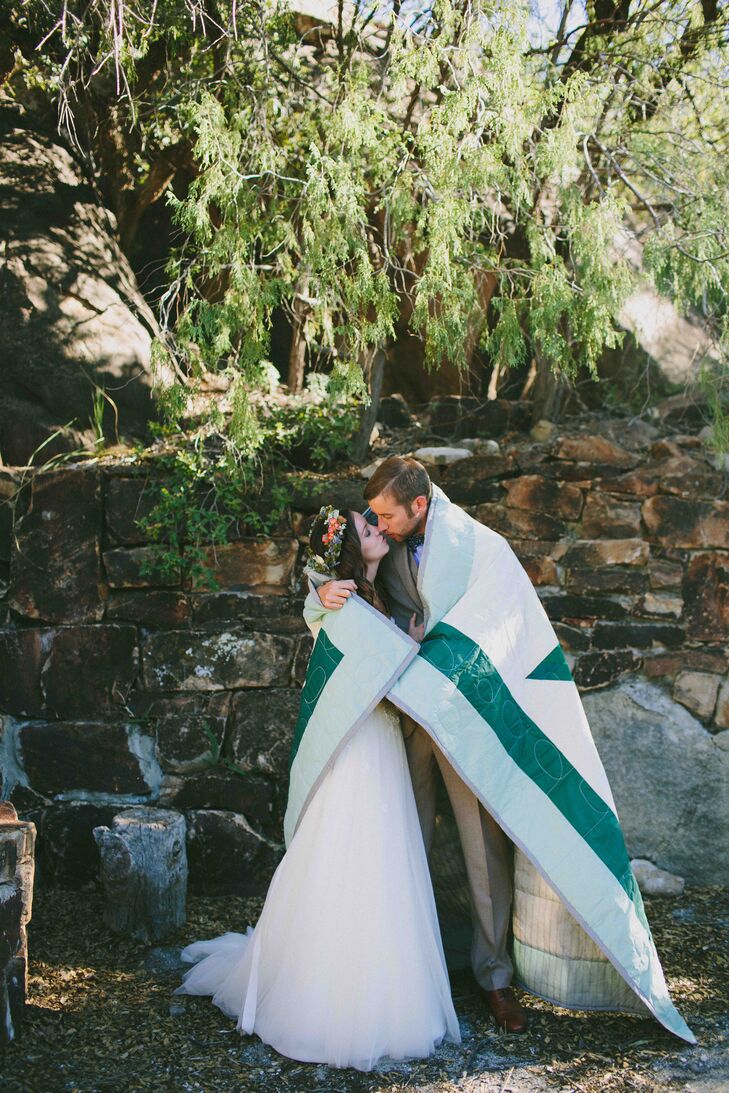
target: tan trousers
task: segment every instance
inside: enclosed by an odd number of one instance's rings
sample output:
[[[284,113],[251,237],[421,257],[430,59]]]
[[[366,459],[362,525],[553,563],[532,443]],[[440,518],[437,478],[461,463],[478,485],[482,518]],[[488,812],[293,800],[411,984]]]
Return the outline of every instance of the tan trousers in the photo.
[[[438,763],[452,806],[462,846],[468,879],[473,925],[471,964],[476,981],[487,990],[508,986],[512,982],[513,966],[506,947],[511,912],[512,892],[513,846],[502,829],[458,775],[424,728],[407,715],[401,714],[403,733],[414,792],[426,849],[429,854],[433,838],[435,819],[436,787],[434,762]]]

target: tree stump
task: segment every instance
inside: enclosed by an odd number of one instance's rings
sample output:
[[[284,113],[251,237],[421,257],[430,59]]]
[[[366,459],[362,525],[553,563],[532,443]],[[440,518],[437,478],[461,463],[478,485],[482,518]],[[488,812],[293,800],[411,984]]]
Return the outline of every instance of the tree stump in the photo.
[[[100,826],[92,829],[101,857],[100,876],[106,897],[104,921],[112,930],[145,941],[157,941],[163,939],[184,923],[188,869],[186,851],[186,823],[183,815],[175,811],[141,806],[127,809],[115,816],[110,827]]]
[[[27,924],[31,917],[34,874],[35,824],[29,821],[19,821],[13,804],[0,800],[0,1043],[7,1043],[15,1038],[16,1028],[22,1018],[27,995]]]

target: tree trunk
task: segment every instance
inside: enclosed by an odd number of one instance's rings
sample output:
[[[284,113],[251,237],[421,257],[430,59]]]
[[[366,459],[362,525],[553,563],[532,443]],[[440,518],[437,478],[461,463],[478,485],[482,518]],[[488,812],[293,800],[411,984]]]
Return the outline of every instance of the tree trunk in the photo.
[[[114,817],[111,828],[100,826],[93,829],[101,860],[100,874],[106,896],[105,923],[113,930],[147,942],[164,939],[184,923],[188,870],[186,852],[186,826],[184,817],[175,811],[143,806],[128,808]]]
[[[15,1038],[17,1026],[22,1019],[27,996],[28,976],[27,925],[31,916],[35,864],[34,859],[36,828],[33,822],[18,819],[15,807],[8,801],[0,801],[0,1043],[4,1045]]]
[[[178,171],[184,167],[191,167],[194,163],[191,147],[187,140],[182,140],[166,148],[156,161],[152,163],[146,180],[137,190],[120,195],[117,202],[119,211],[118,222],[120,245],[125,254],[129,255],[138,229],[141,218],[148,207],[159,199],[173,180]]]
[[[304,385],[306,342],[304,326],[309,306],[303,297],[308,297],[309,278],[305,277],[301,281],[294,296],[293,309],[295,317],[292,330],[292,338],[288,366],[288,387],[291,394],[297,394],[302,391]]]
[[[565,380],[557,373],[553,371],[549,363],[537,353],[536,360],[536,375],[533,386],[533,406],[531,419],[533,424],[543,419],[554,421],[559,414],[566,390]]]
[[[381,347],[375,347],[370,350],[363,370],[368,381],[370,397],[370,404],[364,408],[358,431],[352,443],[352,457],[355,462],[361,462],[366,458],[371,433],[377,418],[383,382],[386,357],[385,350]]]

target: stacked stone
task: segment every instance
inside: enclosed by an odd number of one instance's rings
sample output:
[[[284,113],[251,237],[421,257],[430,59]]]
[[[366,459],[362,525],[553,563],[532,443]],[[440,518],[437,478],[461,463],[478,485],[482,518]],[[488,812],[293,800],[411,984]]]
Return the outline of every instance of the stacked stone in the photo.
[[[38,474],[20,494],[12,529],[7,506],[0,505],[0,560],[6,583],[0,606],[0,702],[2,791],[37,828],[39,883],[80,885],[98,878],[99,859],[92,829],[109,825],[121,809],[134,803],[178,810],[186,815],[191,890],[246,893],[263,890],[280,854],[290,746],[311,641],[302,619],[303,516],[323,504],[361,507],[363,479],[354,468],[348,477],[301,475],[291,480],[294,513],[264,542],[243,539],[208,552],[220,590],[212,592],[176,576],[142,577],[142,563],[152,556],[136,521],[151,510],[154,470],[111,460]],[[458,444],[465,454],[455,462],[431,465],[432,476],[455,502],[510,539],[551,616],[582,692],[635,854],[695,880],[705,879],[711,853],[726,857],[729,844],[726,759],[729,752],[729,504],[724,473],[715,469],[696,436],[663,436],[649,423],[612,423],[613,432],[541,429],[532,437],[514,432],[520,409],[490,408],[492,439],[463,440],[464,428],[442,420],[428,438]],[[680,772],[680,781],[641,813],[644,780],[658,770],[658,752]],[[698,825],[682,856],[665,850],[665,832],[679,815]],[[20,472],[1,472],[0,495],[11,496]],[[655,779],[670,782],[671,770],[661,768]]]
[[[191,890],[246,894],[259,891],[280,857],[289,748],[311,641],[301,614],[303,596],[296,590],[299,543],[288,520],[269,541],[241,540],[210,552],[220,591],[207,592],[173,578],[141,577],[141,562],[152,557],[135,520],[151,508],[154,493],[148,473],[113,463],[70,467],[38,475],[20,494],[14,530],[5,505],[1,554],[6,576],[0,632],[0,723],[2,727],[2,796],[38,826],[38,883],[80,886],[97,878],[99,859],[92,829],[110,824],[124,806],[148,803],[185,812]],[[12,495],[19,476],[8,470],[0,479],[5,497]]]

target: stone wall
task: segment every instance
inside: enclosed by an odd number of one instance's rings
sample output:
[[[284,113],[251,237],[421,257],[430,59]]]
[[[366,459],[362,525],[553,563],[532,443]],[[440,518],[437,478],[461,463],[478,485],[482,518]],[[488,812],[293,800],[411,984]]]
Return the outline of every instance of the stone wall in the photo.
[[[0,562],[6,571],[0,632],[0,698],[2,791],[38,829],[38,882],[77,886],[95,879],[98,859],[91,831],[128,803],[149,803],[181,810],[187,818],[191,886],[197,891],[246,893],[262,890],[280,857],[290,742],[311,642],[301,616],[302,516],[326,502],[361,506],[362,476],[302,476],[294,486],[293,515],[264,543],[244,539],[210,553],[221,590],[210,593],[171,579],[156,584],[139,574],[149,550],[134,522],[151,504],[150,467],[104,460],[37,475],[19,502],[12,534],[9,507],[0,505]],[[713,467],[695,436],[659,436],[652,425],[617,423],[597,434],[577,429],[526,436],[505,432],[499,439],[462,441],[470,454],[450,465],[431,464],[432,475],[454,501],[508,537],[528,570],[567,654],[610,778],[631,852],[698,882],[710,882],[729,865],[729,511],[725,476]],[[0,492],[10,497],[17,477],[10,470],[0,474]]]
[[[97,463],[40,474],[22,495],[23,512],[16,517],[13,542],[5,507],[2,558],[8,572],[0,646],[3,793],[38,827],[39,882],[79,885],[95,877],[98,858],[91,831],[128,803],[154,803],[186,812],[191,884],[201,890],[257,892],[279,857],[289,742],[311,641],[301,616],[302,595],[294,595],[299,545],[289,525],[268,542],[241,541],[217,550],[218,593],[197,592],[172,579],[156,584],[139,571],[151,548],[142,541],[134,518],[149,510],[153,496],[149,470]],[[6,496],[12,492],[14,476],[8,471],[1,481]]]

